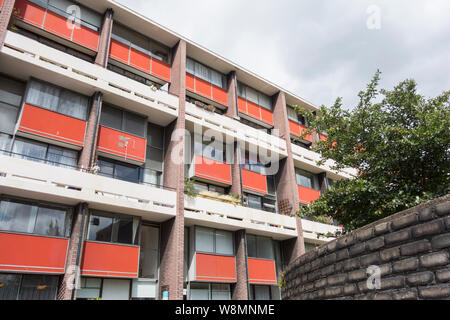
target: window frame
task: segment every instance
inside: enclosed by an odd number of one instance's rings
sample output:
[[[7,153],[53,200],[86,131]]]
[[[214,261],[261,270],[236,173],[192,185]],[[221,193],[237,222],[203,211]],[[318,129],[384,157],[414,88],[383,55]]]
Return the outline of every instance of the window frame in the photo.
[[[100,126],[107,128],[127,134],[142,138],[147,140],[148,124],[148,117],[123,108],[110,103],[104,102],[102,107],[102,111],[100,115]],[[113,109],[120,112],[121,114],[121,119],[120,117],[121,125],[121,129],[118,129],[111,126],[102,124],[102,115],[104,108],[108,108]],[[142,135],[131,133],[125,130],[126,120],[126,114],[132,114],[132,115],[140,117],[144,122],[144,134]]]
[[[246,237],[246,244],[247,258],[263,260],[274,261],[276,262],[275,250],[274,245],[274,241],[273,239],[269,237],[251,234],[247,234]],[[266,239],[270,239],[271,243],[271,249],[273,258],[271,259],[258,257],[259,253],[258,239],[262,239],[260,238]],[[252,237],[256,240],[255,245],[256,243],[256,248],[255,248],[257,256],[253,256],[249,254],[248,245],[248,237]]]
[[[238,90],[237,91],[238,98],[239,97],[246,100],[256,104],[260,107],[270,111],[273,112],[274,107],[273,104],[272,97],[265,94],[258,90],[243,83],[239,81],[237,83]],[[257,99],[258,101],[256,102],[247,98],[247,88],[254,90],[257,94]],[[263,104],[262,104],[261,100],[262,101],[261,97],[263,97],[268,98],[266,99],[270,101],[270,108],[269,108]],[[242,96],[242,92],[243,90],[244,94]]]
[[[312,173],[300,168],[295,168],[295,176],[297,185],[306,188],[313,190],[320,191],[319,180],[317,174]],[[298,176],[302,176],[302,177],[310,179],[312,183],[311,182],[311,187],[306,186],[299,183]]]
[[[194,252],[196,253],[213,255],[220,256],[235,257],[235,240],[233,234],[234,234],[232,231],[213,228],[207,227],[199,226],[195,225],[197,226],[194,226]],[[199,251],[197,248],[197,230],[198,228],[207,229],[213,231],[214,235],[213,240],[213,248],[214,252]],[[216,245],[217,239],[216,241],[217,234],[216,236],[216,231],[227,232],[231,234],[232,244],[233,253],[229,254],[217,253],[217,249]]]
[[[198,61],[189,57],[186,57],[186,73],[209,83],[215,86],[224,90],[227,90],[227,76],[221,72]],[[197,63],[208,70],[208,79],[205,79],[205,77],[198,75],[195,67]],[[221,86],[218,85],[213,82],[213,72],[214,72],[221,76],[221,80],[222,84]],[[187,65],[189,63],[188,61],[192,62],[194,66],[194,72],[191,72],[191,70],[188,70]]]

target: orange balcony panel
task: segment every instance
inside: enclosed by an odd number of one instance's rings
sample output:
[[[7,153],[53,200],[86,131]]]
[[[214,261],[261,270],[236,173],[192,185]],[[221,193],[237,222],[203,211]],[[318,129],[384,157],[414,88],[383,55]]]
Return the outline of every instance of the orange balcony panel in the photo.
[[[321,134],[319,135],[320,139],[320,140],[325,141],[328,139],[328,136]]]
[[[14,5],[15,13],[16,17],[26,22],[35,26],[42,27],[44,20],[45,13],[45,9],[35,4],[25,0],[16,0]]]
[[[244,169],[243,168],[241,173],[242,177],[242,184],[244,189],[251,191],[257,192],[262,194],[266,194],[268,193],[267,184],[267,180],[266,176]]]
[[[19,129],[20,131],[29,133],[54,140],[79,146],[84,146],[84,141],[86,126],[86,122],[81,120],[57,113],[44,109],[27,104],[25,103]]]
[[[195,176],[201,178],[225,184],[230,185],[232,184],[231,171],[231,165],[202,157],[198,155],[195,155]]]
[[[120,62],[127,64],[129,64],[130,47],[129,46],[117,41],[112,39],[111,41],[110,52],[110,57]]]
[[[55,238],[41,236],[7,233],[0,232],[0,271],[9,272],[33,272],[59,274],[64,274],[66,259],[69,239]]]
[[[151,57],[148,55],[140,51],[133,48],[131,48],[130,57],[130,66],[134,67],[138,69],[147,73],[151,73],[150,72]]]
[[[298,191],[300,202],[304,204],[312,204],[310,203],[318,199],[320,195],[320,191],[312,189],[298,185]]]
[[[106,127],[100,126],[99,131],[98,146],[98,150],[104,152],[114,155],[122,157],[126,159],[130,159],[141,162],[145,162],[146,150],[146,139],[112,129]]]
[[[80,28],[76,28],[74,29],[73,38],[73,42],[77,43],[83,46],[92,50],[96,51],[98,50],[99,34],[97,31],[93,30],[82,25],[80,25]]]
[[[139,262],[139,253],[140,249],[138,246],[124,245],[108,243],[104,243],[85,241],[81,266],[81,274],[87,276],[101,276],[127,278],[138,278]]]
[[[151,74],[159,78],[168,82],[172,81],[171,80],[171,69],[170,65],[167,64],[154,58],[152,58],[151,67]]]
[[[238,108],[239,112],[246,114],[247,114],[247,102],[246,100],[239,97],[238,100]]]
[[[46,17],[45,15],[44,29],[54,34],[67,39],[70,40],[72,36],[73,24],[69,23],[67,18],[57,14],[51,11],[47,10]]]
[[[212,100],[213,100],[221,104],[226,106],[228,105],[227,92],[227,91],[214,85],[212,85],[212,93],[213,95]]]
[[[255,284],[277,284],[277,280],[276,269],[274,260],[269,260],[252,258],[248,258],[247,263],[248,261],[248,278],[250,283]]]
[[[303,134],[304,131],[308,129],[307,127],[303,125],[299,125],[300,127],[300,134]],[[311,143],[312,139],[311,136],[312,135],[308,134],[304,137],[304,140],[310,141]]]
[[[266,123],[273,125],[274,123],[273,116],[273,112],[269,110],[262,107],[260,107],[261,116],[261,120]]]
[[[190,74],[186,74],[186,89],[192,92],[195,92],[195,80],[194,76]]]
[[[224,256],[196,253],[196,273],[195,280],[198,281],[221,282],[226,282],[228,283],[237,281],[236,270],[236,258],[233,256]]]
[[[0,0],[0,8],[1,8],[3,4],[3,0]]]
[[[209,99],[211,99],[212,95],[211,89],[212,91],[211,85],[210,83],[198,78],[195,78],[195,85],[196,93],[205,97]]]
[[[251,102],[247,100],[247,115],[251,116],[259,120],[261,119],[261,115],[260,108],[258,105]]]
[[[297,136],[300,136],[300,126],[297,122],[290,120],[289,119],[289,123],[290,133]]]

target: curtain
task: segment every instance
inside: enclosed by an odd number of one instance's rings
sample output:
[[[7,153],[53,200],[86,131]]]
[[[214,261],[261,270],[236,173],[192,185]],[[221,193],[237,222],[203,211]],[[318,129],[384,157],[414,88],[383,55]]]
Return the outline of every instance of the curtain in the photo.
[[[195,62],[195,76],[200,78],[206,81],[210,82],[209,70],[210,69],[197,62]]]
[[[261,93],[258,94],[259,98],[259,105],[270,110],[272,110],[272,105],[271,98],[266,95],[265,95]]]
[[[234,252],[233,247],[233,235],[232,233],[227,231],[217,230],[216,233],[216,252],[214,253],[228,255],[233,255]]]
[[[191,59],[187,58],[186,65],[186,72],[191,73],[189,74],[195,75],[195,62]]]
[[[195,229],[195,243],[196,251],[211,253],[214,253],[214,230],[205,228],[203,228],[199,227]]]
[[[223,83],[222,79],[223,80],[222,74],[214,70],[211,70],[211,83],[221,88],[225,87],[224,86]]]
[[[57,111],[59,101],[60,89],[57,87],[33,80],[30,81],[26,99],[26,103],[53,111]]]

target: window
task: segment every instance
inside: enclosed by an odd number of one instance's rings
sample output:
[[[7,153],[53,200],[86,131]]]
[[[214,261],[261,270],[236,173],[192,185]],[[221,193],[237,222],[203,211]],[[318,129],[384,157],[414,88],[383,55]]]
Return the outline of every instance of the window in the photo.
[[[230,285],[226,284],[211,284],[211,300],[231,300]]]
[[[140,167],[116,161],[103,159],[100,158],[98,161],[98,165],[100,169],[99,171],[99,175],[110,177],[116,179],[134,183],[140,183],[139,174]]]
[[[250,300],[271,300],[271,288],[270,286],[256,285],[251,285],[250,288]]]
[[[77,289],[77,293],[76,296],[77,300],[95,300],[99,299],[106,300],[129,300],[130,296],[130,280],[119,279],[115,279],[80,277],[80,289]]]
[[[221,255],[234,255],[234,248],[233,233],[228,231],[218,230],[208,228],[200,227],[195,227],[195,247],[197,252],[209,253]]]
[[[0,203],[0,230],[4,231],[26,233],[38,235],[60,237],[68,237],[70,230],[70,220],[71,216],[67,209],[59,209],[54,207],[30,204],[6,200],[2,200]]]
[[[244,193],[244,205],[246,205],[250,208],[261,210],[268,212],[276,213],[277,209],[276,208],[276,196],[267,195],[263,197],[264,196],[260,196],[248,193]]]
[[[0,134],[2,133],[6,134],[13,135],[19,111],[22,101],[23,93],[25,89],[25,85],[22,83],[7,77],[0,76],[0,115],[1,113],[0,122]]]
[[[95,300],[99,298],[100,298],[102,280],[101,278],[97,278],[81,277],[80,280],[80,289],[77,290],[77,292],[76,296],[77,300]]]
[[[336,181],[332,179],[327,177],[328,187],[330,189],[334,187],[336,182],[334,182]]]
[[[142,116],[132,113],[126,111],[112,106],[107,104],[105,104],[102,108],[100,124],[106,127],[117,130],[141,137],[146,137],[146,118]]]
[[[149,38],[137,32],[130,29],[125,26],[115,22],[112,29],[112,39],[116,40],[140,51],[160,61],[167,63],[169,63],[170,59],[170,49],[164,45]]]
[[[274,253],[272,239],[270,238],[259,236],[251,235],[247,235],[247,247],[248,257],[253,258],[266,259],[270,260],[274,260]]]
[[[164,162],[164,128],[150,123],[149,122],[147,132],[147,144],[146,161],[144,167],[141,171],[142,179],[142,183],[160,186],[162,185],[162,181]]]
[[[215,141],[216,137],[208,137],[205,135],[200,136],[195,134],[194,141],[194,153],[203,157],[209,159],[224,163],[226,162],[226,145],[222,143],[220,144]]]
[[[26,103],[52,111],[57,112],[72,117],[80,119],[85,121],[87,117],[89,98],[69,90],[46,83],[38,80],[32,79],[29,83],[25,100]]]
[[[0,300],[55,300],[57,295],[59,276],[37,275],[28,274],[30,275],[8,274],[0,274],[0,283],[3,285],[0,289]]]
[[[238,82],[238,93],[239,97],[240,97],[256,104],[267,109],[272,110],[272,101],[271,97],[268,96],[260,92],[259,92],[252,88],[245,85],[240,82]]]
[[[226,76],[217,71],[187,57],[186,66],[186,72],[191,74],[199,78],[217,86],[223,89],[226,89]]]
[[[139,274],[139,278],[157,279],[158,277],[159,248],[159,228],[151,226],[144,225],[141,229],[140,244],[140,253]]]
[[[298,119],[298,115],[294,108],[293,108],[289,106],[287,106],[287,111],[288,119],[296,122],[300,121]]]
[[[117,243],[126,244],[132,244],[136,245],[138,242],[138,237],[137,237],[140,221],[138,217],[122,216],[94,211],[90,216],[87,240],[96,241]]]
[[[231,300],[231,295],[230,284],[202,283],[190,283],[190,300]]]
[[[318,179],[316,175],[306,171],[297,168],[296,171],[296,179],[297,185],[298,185],[311,189],[318,190],[319,186]]]
[[[197,193],[199,193],[202,191],[208,191],[217,193],[221,194],[225,194],[226,193],[226,189],[223,187],[218,186],[210,184],[199,182],[194,182],[194,187]]]
[[[13,144],[12,152],[12,156],[19,158],[48,164],[59,167],[70,168],[76,169],[78,161],[78,152],[76,151],[60,147],[50,145],[42,142],[21,138],[16,138]]]
[[[191,283],[190,288],[190,300],[209,300],[209,284],[207,283]]]

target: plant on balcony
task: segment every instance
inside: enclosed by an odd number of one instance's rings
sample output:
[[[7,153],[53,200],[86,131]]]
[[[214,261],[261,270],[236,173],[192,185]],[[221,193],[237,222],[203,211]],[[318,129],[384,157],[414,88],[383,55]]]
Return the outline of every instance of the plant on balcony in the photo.
[[[334,160],[335,164],[332,169],[337,170],[347,167],[355,168],[360,174],[352,180],[340,180],[309,206],[300,208],[299,214],[310,216],[330,216],[350,231],[398,212],[449,193],[450,189],[450,99],[450,91],[446,91],[437,97],[427,98],[417,93],[417,83],[413,80],[406,80],[401,82],[391,90],[378,89],[381,72],[377,71],[373,79],[365,91],[359,93],[359,103],[352,109],[343,107],[341,98],[337,99],[334,105],[329,108],[322,106],[317,116],[310,111],[297,106],[295,110],[306,118],[311,127],[302,134],[327,131],[328,139],[316,142],[312,149],[321,154],[323,159],[317,163],[322,164],[329,159]]]
[[[195,197],[199,194],[198,193],[196,190],[194,185],[194,181],[188,178],[185,178],[184,183],[184,192],[187,196],[191,197]]]

